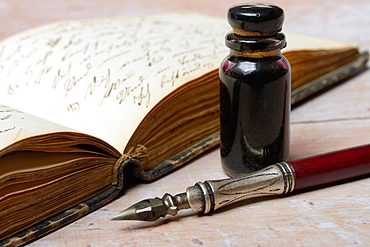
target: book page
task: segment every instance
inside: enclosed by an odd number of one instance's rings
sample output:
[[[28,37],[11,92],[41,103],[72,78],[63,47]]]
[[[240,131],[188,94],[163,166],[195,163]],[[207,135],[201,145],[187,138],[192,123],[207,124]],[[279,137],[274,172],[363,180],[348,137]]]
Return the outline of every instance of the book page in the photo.
[[[325,50],[346,49],[350,49],[357,48],[357,46],[353,44],[336,40],[329,39],[307,35],[289,32],[284,32],[286,36],[287,43],[287,47],[283,49],[283,52],[301,51],[318,50]]]
[[[162,99],[185,83],[199,77],[212,70],[217,69],[221,61],[229,51],[224,45],[224,36],[230,29],[226,20],[185,13],[142,17],[129,17],[62,22],[31,30],[9,38],[0,43],[0,102],[29,113],[96,137],[106,141],[122,152],[131,135],[148,112]]]
[[[62,126],[28,114],[10,107],[0,104],[0,152],[8,146],[20,140],[34,136],[39,135],[58,132],[75,132],[68,128]]]

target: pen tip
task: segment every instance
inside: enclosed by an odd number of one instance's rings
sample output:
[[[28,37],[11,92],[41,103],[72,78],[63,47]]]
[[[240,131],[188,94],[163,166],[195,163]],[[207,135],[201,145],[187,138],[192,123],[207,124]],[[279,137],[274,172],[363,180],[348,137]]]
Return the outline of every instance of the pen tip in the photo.
[[[153,198],[155,199],[150,199],[144,200],[133,205],[129,207],[111,219],[112,221],[123,220],[133,220],[148,221],[152,221],[156,220],[161,217],[164,217],[166,214],[166,207],[161,199],[157,198]]]
[[[110,220],[114,221],[121,220],[139,220],[137,216],[136,210],[134,206],[132,206],[121,212],[117,215],[110,219]]]

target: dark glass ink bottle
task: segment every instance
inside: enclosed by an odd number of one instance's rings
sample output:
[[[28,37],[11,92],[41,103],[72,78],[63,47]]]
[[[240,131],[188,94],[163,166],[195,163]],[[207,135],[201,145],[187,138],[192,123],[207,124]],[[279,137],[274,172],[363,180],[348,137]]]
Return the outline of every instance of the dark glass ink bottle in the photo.
[[[223,61],[219,69],[220,83],[220,115],[221,160],[224,171],[230,176],[234,177],[255,171],[272,164],[286,160],[289,154],[290,118],[290,110],[291,76],[289,63],[280,50],[286,46],[285,35],[281,31],[284,18],[283,10],[277,6],[266,4],[244,4],[231,7],[228,12],[228,21],[234,31],[227,34],[225,40],[226,46],[230,48],[230,53]]]

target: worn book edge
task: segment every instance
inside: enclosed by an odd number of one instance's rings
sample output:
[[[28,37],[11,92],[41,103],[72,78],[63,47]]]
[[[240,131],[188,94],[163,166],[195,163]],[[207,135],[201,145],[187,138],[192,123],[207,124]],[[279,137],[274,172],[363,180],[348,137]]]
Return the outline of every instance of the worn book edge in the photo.
[[[321,92],[326,89],[359,73],[366,69],[366,64],[369,59],[369,55],[368,51],[363,51],[358,58],[347,64],[322,76],[321,76],[310,82],[303,85],[292,91],[291,96],[291,104],[294,105],[308,99],[309,97],[313,96],[317,93]]]
[[[10,237],[0,241],[0,246],[19,246],[38,239],[50,233],[67,225],[107,204],[119,195],[123,188],[124,174],[131,173],[140,178],[146,180],[153,180],[162,176],[187,162],[202,153],[217,145],[219,141],[219,134],[217,133],[204,140],[166,161],[162,163],[158,166],[150,170],[144,171],[140,161],[136,159],[128,159],[122,162],[118,169],[117,176],[118,183],[101,193],[84,202],[79,204],[74,207],[33,226],[19,232]]]
[[[114,185],[105,191],[95,196],[90,199],[71,208],[42,222],[36,224],[28,228],[17,233],[10,237],[0,241],[0,246],[19,246],[38,239],[50,233],[67,225],[92,212],[105,205],[114,199],[121,192],[123,188],[124,172],[124,168],[130,161],[129,159],[121,164],[118,170],[117,184]]]

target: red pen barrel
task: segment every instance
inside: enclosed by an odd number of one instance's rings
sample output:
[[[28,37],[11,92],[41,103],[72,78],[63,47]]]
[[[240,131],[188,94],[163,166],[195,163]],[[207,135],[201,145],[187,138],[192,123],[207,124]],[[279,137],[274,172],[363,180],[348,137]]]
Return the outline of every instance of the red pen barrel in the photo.
[[[370,145],[357,147],[343,150],[316,156],[288,162],[294,169],[295,173],[295,186],[294,190],[302,189],[306,188],[338,181],[364,175],[370,173]]]

